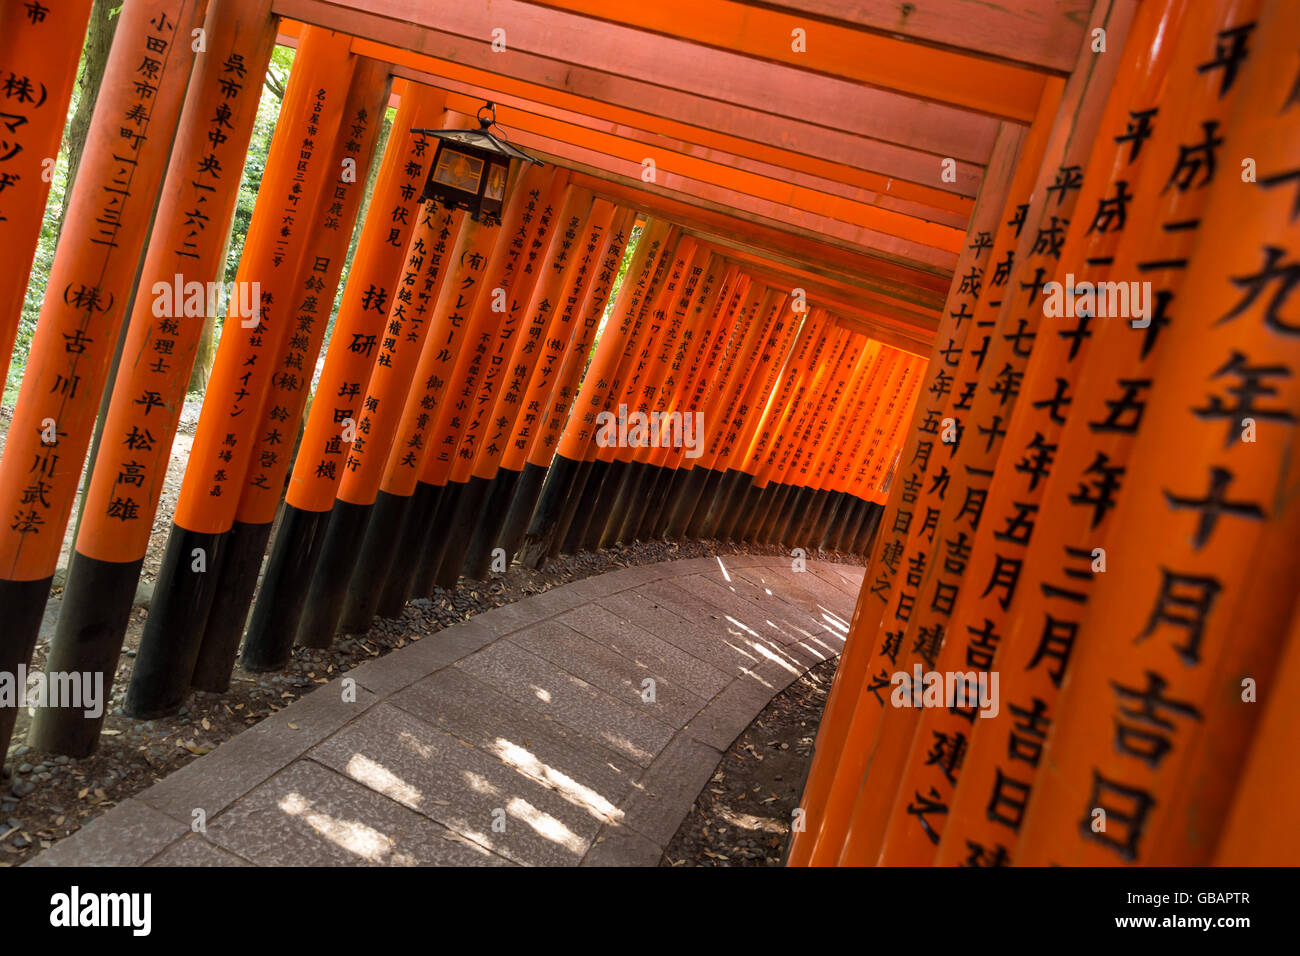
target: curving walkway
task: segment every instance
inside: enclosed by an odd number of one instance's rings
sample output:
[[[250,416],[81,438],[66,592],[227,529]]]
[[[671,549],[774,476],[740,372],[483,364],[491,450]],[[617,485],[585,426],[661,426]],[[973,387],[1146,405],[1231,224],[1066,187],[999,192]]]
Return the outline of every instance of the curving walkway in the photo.
[[[726,749],[771,699],[808,668],[840,652],[864,569],[812,561],[796,573],[788,557],[736,555],[629,568],[578,581],[490,611],[352,670],[122,804],[34,859],[27,865],[655,865]]]

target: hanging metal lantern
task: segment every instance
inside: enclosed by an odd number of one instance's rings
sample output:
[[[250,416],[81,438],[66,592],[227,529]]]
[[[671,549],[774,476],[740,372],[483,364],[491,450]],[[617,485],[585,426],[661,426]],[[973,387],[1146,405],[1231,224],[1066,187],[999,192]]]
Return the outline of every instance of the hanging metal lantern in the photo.
[[[457,208],[466,209],[474,220],[499,220],[512,170],[512,162],[516,160],[542,165],[539,161],[493,135],[489,129],[495,125],[495,106],[490,102],[478,111],[479,129],[451,129],[447,130],[415,129],[411,131],[435,137],[439,143],[421,197],[421,201],[434,200],[447,209]]]

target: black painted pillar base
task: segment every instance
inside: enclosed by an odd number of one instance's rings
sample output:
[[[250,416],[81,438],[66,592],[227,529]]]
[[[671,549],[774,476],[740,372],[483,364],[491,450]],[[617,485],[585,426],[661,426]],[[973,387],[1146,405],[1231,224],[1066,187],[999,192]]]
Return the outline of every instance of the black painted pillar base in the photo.
[[[247,621],[263,560],[274,523],[249,524],[236,521],[229,536],[218,585],[220,597],[214,604],[208,619],[191,682],[192,688],[222,694],[227,690]]]
[[[191,532],[173,523],[155,587],[153,601],[145,625],[124,704],[125,714],[138,719],[151,719],[176,713],[186,699],[211,609],[218,594],[228,534]]]
[[[770,499],[770,504],[763,516],[762,523],[756,534],[756,538],[760,543],[767,544],[773,543],[779,520],[794,490],[791,486],[782,484],[777,486]]]
[[[722,541],[739,541],[737,530],[741,523],[742,517],[748,515],[756,503],[760,490],[754,484],[754,476],[741,471],[735,487],[727,501],[717,500],[717,506],[722,512],[717,521],[715,536]]]
[[[630,493],[645,465],[641,462],[615,460],[608,471],[600,499],[596,502],[594,510],[603,521],[603,528],[597,547],[606,548],[616,545],[621,539]]]
[[[841,515],[848,507],[847,497],[841,493],[824,490],[821,493],[822,503],[810,526],[809,536],[810,548],[821,551],[827,541],[837,515]]]
[[[669,538],[680,538],[684,536],[701,496],[707,474],[705,469],[699,466],[694,466],[684,473],[680,480],[680,488],[672,507],[665,534]]]
[[[753,502],[753,507],[742,519],[741,532],[739,536],[740,540],[751,543],[757,543],[764,519],[780,487],[770,482],[759,490]]]
[[[464,569],[465,576],[475,580],[486,580],[493,571],[494,551],[498,546],[521,476],[519,471],[500,469],[494,477],[484,502],[482,515],[471,542]],[[504,570],[508,568],[513,553],[504,549]]]
[[[654,522],[647,530],[648,537],[655,539],[661,539],[667,537],[669,524],[674,514],[675,508],[686,482],[686,478],[690,474],[690,470],[684,470],[680,465],[671,470],[669,480],[665,489],[664,498],[658,510]]]
[[[445,532],[445,543],[441,562],[436,579],[437,585],[448,590],[454,589],[459,581],[470,541],[479,521],[483,503],[491,484],[488,479],[471,476],[467,482],[459,486],[458,506]]]
[[[735,469],[727,469],[722,474],[714,494],[706,501],[701,501],[698,508],[704,511],[704,517],[700,525],[700,537],[704,539],[722,540],[720,534],[722,519],[728,505],[742,488],[743,473]]]
[[[585,460],[578,463],[571,480],[567,494],[561,505],[559,516],[549,540],[544,560],[549,560],[564,551],[563,545],[568,539],[569,531],[578,515],[578,506],[594,466],[594,461]]]
[[[279,527],[275,535],[263,580],[256,596],[239,662],[243,669],[256,672],[278,669],[289,660],[294,638],[302,619],[313,574],[322,552],[331,513],[306,511],[285,503],[282,507]]]
[[[598,548],[604,528],[605,514],[598,509],[597,505],[611,469],[614,463],[597,458],[592,461],[579,499],[578,507],[562,548],[571,553],[583,550],[593,551]]]
[[[102,710],[98,717],[86,715],[83,707],[38,708],[26,740],[35,748],[78,758],[88,756],[96,750],[138,584],[143,558],[129,562],[109,562],[88,557],[73,550],[55,631],[45,665],[46,673],[102,674]]]
[[[853,510],[848,520],[844,525],[836,541],[835,549],[844,553],[851,553],[854,542],[861,527],[866,518],[870,508],[870,502],[852,495]]]
[[[795,546],[805,547],[805,543],[800,533],[813,499],[814,492],[806,487],[796,487],[786,502],[783,513],[779,518],[774,530],[774,543]]]
[[[544,488],[545,480],[551,469],[526,462],[518,480],[497,545],[505,551],[508,560],[520,556],[530,527]]]
[[[685,530],[685,536],[692,539],[700,539],[703,529],[708,516],[709,504],[717,495],[719,486],[725,473],[712,469],[705,469],[705,475],[701,489],[701,493]]]
[[[550,554],[552,539],[556,534],[564,507],[582,463],[556,454],[545,474],[545,478],[527,526],[527,530],[520,543],[519,554],[521,562],[534,569],[540,568]]]
[[[869,512],[858,534],[853,547],[854,553],[864,557],[868,555],[872,547],[876,532],[884,509],[879,505],[871,503]]]
[[[333,641],[347,595],[347,589],[361,544],[365,537],[373,508],[372,504],[360,505],[337,499],[330,513],[319,560],[314,572],[296,639],[299,645],[327,649]],[[245,666],[251,670],[258,670],[246,661]]]
[[[417,482],[403,523],[398,536],[393,543],[394,558],[382,587],[377,608],[378,615],[387,618],[399,618],[406,603],[412,597],[418,562],[406,558],[418,554],[425,543],[431,522],[441,498],[443,486]]]
[[[385,581],[395,559],[392,545],[400,533],[410,505],[410,497],[393,495],[380,490],[377,495],[368,526],[347,589],[346,595],[338,622],[338,631],[343,634],[363,634],[368,631],[375,617]]]
[[[645,497],[641,515],[635,535],[637,540],[648,541],[654,537],[653,529],[663,515],[673,481],[677,470],[666,466],[652,466],[654,470],[654,481],[648,488],[648,493]]]
[[[0,642],[0,670],[17,682],[19,667],[28,665],[37,642],[53,575],[41,579],[28,581],[0,579]],[[15,686],[14,706],[0,706],[0,765],[3,764],[12,735],[19,707],[25,704],[26,686]]]
[[[443,531],[450,523],[457,504],[459,486],[444,485],[440,487],[436,506],[425,525],[414,530],[419,535],[418,544],[406,557],[415,567],[411,588],[411,596],[415,598],[428,598],[437,586],[436,579],[439,565],[441,561],[445,539]]]
[[[623,487],[620,491],[620,501],[616,503],[617,512],[621,516],[615,536],[616,542],[630,545],[636,541],[641,517],[647,496],[650,492],[658,470],[647,462],[634,462],[630,468]]]

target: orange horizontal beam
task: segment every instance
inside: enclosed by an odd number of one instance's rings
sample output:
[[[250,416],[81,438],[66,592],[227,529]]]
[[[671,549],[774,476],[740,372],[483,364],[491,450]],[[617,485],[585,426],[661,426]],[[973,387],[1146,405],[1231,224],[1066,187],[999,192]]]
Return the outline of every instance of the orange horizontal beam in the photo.
[[[652,148],[615,136],[508,107],[498,106],[497,121],[511,136],[522,130],[575,148],[614,157],[643,168],[645,159],[654,161],[656,181],[668,182],[668,174],[675,174],[807,213],[957,254],[964,240],[964,230],[927,222],[896,212],[768,178],[690,156]],[[447,109],[473,116],[482,104],[479,100],[451,92],[447,98]]]
[[[842,78],[934,102],[947,103],[1005,119],[1031,122],[1040,100],[1045,76],[1033,70],[868,33],[862,30],[726,0],[525,0],[526,2],[667,37],[677,38],[824,75]],[[803,49],[799,47],[794,31],[803,31]]]

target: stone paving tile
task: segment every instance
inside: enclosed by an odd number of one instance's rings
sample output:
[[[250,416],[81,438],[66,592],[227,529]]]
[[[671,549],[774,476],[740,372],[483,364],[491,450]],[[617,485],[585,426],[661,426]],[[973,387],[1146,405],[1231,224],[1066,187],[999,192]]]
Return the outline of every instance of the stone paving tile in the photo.
[[[647,766],[672,735],[673,728],[657,720],[644,710],[626,704],[514,644],[500,641],[455,665],[510,697],[530,705],[575,729],[593,729],[608,747],[641,766]]]
[[[140,866],[190,830],[189,825],[174,819],[133,798],[125,801],[107,813],[93,820],[71,837],[56,844],[29,861],[26,866],[50,867],[71,865],[101,867]]]
[[[681,578],[674,582],[679,587],[687,588],[702,598],[729,608],[733,617],[742,622],[763,637],[784,644],[793,643],[820,632],[825,625],[797,607],[738,575],[725,583],[711,581],[697,576]]]
[[[206,840],[202,835],[191,833],[151,859],[146,865],[150,867],[169,866],[226,867],[249,867],[253,865],[228,851],[215,846]]]
[[[663,602],[673,599],[644,593],[641,589],[611,596],[598,603],[601,607],[629,620],[666,642],[707,663],[722,673],[734,677],[763,658],[750,645],[750,638],[729,622],[714,620],[709,622],[708,629],[685,612],[676,612]]]
[[[207,825],[208,840],[259,866],[438,865],[501,865],[508,862],[420,814],[311,760],[298,760],[247,795]]]
[[[658,865],[663,855],[663,848],[636,831],[626,826],[610,824],[603,828],[581,865],[585,867],[653,867]]]
[[[343,702],[341,678],[320,687],[283,710],[239,734],[210,753],[178,770],[138,795],[137,799],[189,826],[194,808],[202,808],[210,820],[228,806],[369,707],[377,698],[362,687],[356,687],[356,703]]]
[[[668,844],[703,788],[715,771],[723,751],[707,745],[685,733],[678,733],[646,772],[624,809],[623,825],[637,831],[662,848]]]
[[[801,573],[787,566],[764,568],[743,569],[739,575],[762,586],[770,586],[780,599],[799,608],[817,621],[820,627],[826,626],[826,616],[828,612],[846,623],[852,614],[855,599],[832,587],[827,587],[827,581],[817,576],[811,564]]]
[[[507,639],[634,708],[645,712],[672,727],[679,727],[701,710],[707,699],[688,690],[664,674],[629,658],[556,620],[550,620],[512,634]],[[650,688],[644,682],[648,679],[654,682]],[[647,700],[646,689],[654,691]]]
[[[391,702],[424,721],[441,726],[464,741],[551,786],[578,802],[603,809],[617,806],[644,769],[616,754],[589,732],[572,729],[515,700],[508,698],[461,670],[449,667],[401,691]]]
[[[810,561],[807,572],[795,573],[784,556],[739,555],[634,567],[579,581],[486,613],[350,671],[104,815],[27,865],[165,865],[527,864],[654,865],[726,749],[772,697],[809,667],[840,652],[865,570],[857,566]],[[649,675],[657,681],[659,720],[640,699],[640,681]],[[195,807],[207,811],[207,838],[189,829]],[[495,809],[505,813],[506,833],[491,828]],[[356,702],[344,701],[344,682],[355,691]]]
[[[561,616],[558,620],[591,639],[665,676],[706,700],[718,693],[732,678],[680,648],[660,639],[650,632],[634,624],[625,617],[597,604],[586,604]]]
[[[831,585],[851,597],[855,601],[861,589],[865,570],[863,566],[837,564],[825,562],[809,563],[810,570]]]
[[[402,653],[391,653],[350,670],[347,675],[355,679],[359,685],[379,697],[386,697],[433,672],[445,667],[474,652],[496,639],[492,631],[476,618],[426,636],[402,649]]]
[[[533,778],[465,744],[456,737],[391,705],[383,702],[311,752],[312,758],[357,782],[515,862],[530,865],[576,865],[586,853],[605,820],[587,807],[577,806]]]

